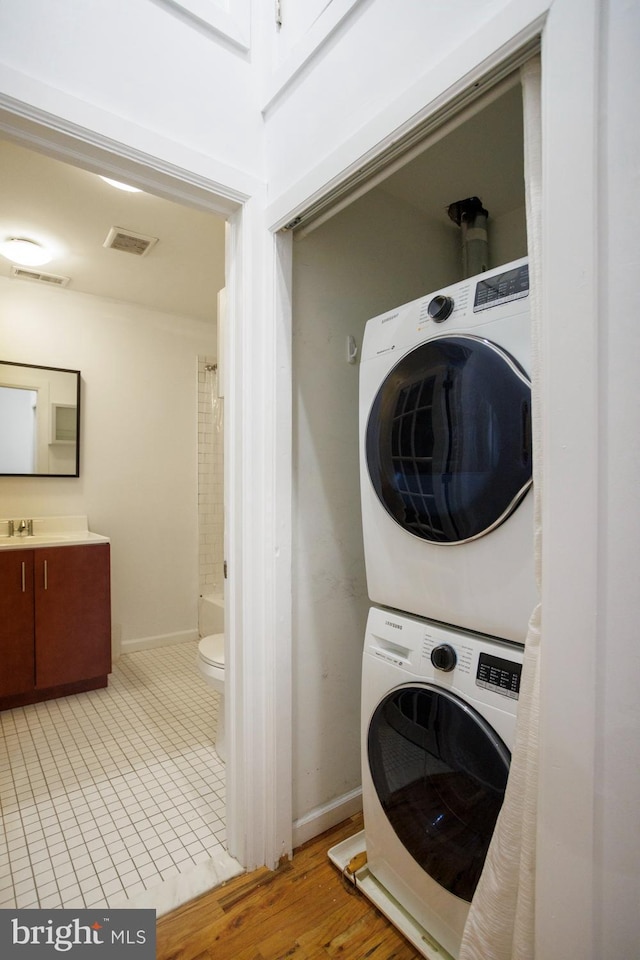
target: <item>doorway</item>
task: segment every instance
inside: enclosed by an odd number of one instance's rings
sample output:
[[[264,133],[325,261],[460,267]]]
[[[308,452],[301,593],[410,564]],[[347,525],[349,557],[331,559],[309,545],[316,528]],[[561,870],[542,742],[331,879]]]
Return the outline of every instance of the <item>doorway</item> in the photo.
[[[189,408],[189,425],[182,424],[182,432],[190,436],[192,435],[188,427],[193,427],[196,411],[195,369],[192,363],[189,368],[189,390],[193,389],[193,399],[190,393],[185,396],[180,394],[182,379],[180,373],[176,376],[172,365],[176,358],[170,361],[171,343],[181,342],[184,355],[183,360],[177,359],[178,365],[187,364],[186,354],[191,350],[191,358],[195,361],[198,351],[205,347],[215,352],[215,327],[211,325],[208,339],[203,333],[203,321],[195,317],[186,315],[187,311],[173,322],[170,318],[170,311],[159,309],[157,305],[140,303],[132,307],[126,307],[123,295],[115,294],[112,302],[103,296],[101,290],[95,293],[88,289],[76,290],[78,301],[82,301],[83,307],[75,312],[82,315],[86,326],[75,344],[75,349],[84,349],[83,342],[92,337],[96,339],[94,357],[91,361],[93,371],[83,364],[85,372],[85,382],[84,387],[86,398],[83,414],[83,422],[85,429],[83,448],[85,456],[90,457],[97,448],[97,434],[102,436],[100,444],[104,446],[109,436],[121,449],[127,444],[126,431],[134,432],[133,418],[127,417],[123,409],[116,416],[114,403],[104,404],[99,427],[89,437],[86,432],[90,423],[96,424],[96,415],[102,404],[98,395],[100,391],[96,373],[100,367],[104,368],[104,376],[109,378],[113,395],[122,398],[126,380],[135,381],[132,394],[141,389],[143,402],[139,407],[154,408],[154,417],[150,418],[144,415],[149,429],[144,431],[135,430],[137,437],[136,442],[148,451],[145,446],[147,434],[155,434],[160,445],[171,436],[171,422],[180,417],[180,412],[186,404]],[[34,491],[34,486],[25,489],[24,482],[18,479],[3,478],[5,502],[18,502],[22,505],[18,509],[29,509],[37,515],[48,513],[47,507],[29,506],[36,501],[29,501],[29,492],[39,496],[39,502],[46,505],[51,499],[59,513],[77,512],[79,504],[89,501],[92,505],[90,512],[92,526],[96,529],[104,529],[106,534],[112,537],[113,554],[118,550],[117,543],[123,544],[126,535],[125,524],[129,524],[133,539],[137,527],[138,536],[144,540],[149,534],[149,529],[141,522],[139,510],[132,501],[130,507],[126,507],[128,491],[132,491],[135,485],[128,478],[130,469],[136,472],[134,462],[123,463],[119,477],[114,477],[111,482],[104,475],[101,482],[103,486],[111,490],[111,496],[116,499],[116,505],[111,518],[103,497],[102,501],[89,489],[92,483],[89,470],[85,468],[81,473],[80,482],[71,488],[68,481],[54,481],[51,486]],[[153,646],[148,650],[132,653],[132,646],[135,647],[135,628],[120,630],[116,627],[115,646],[122,651],[123,655],[116,664],[117,674],[111,692],[115,698],[115,705],[107,708],[107,714],[111,709],[114,715],[129,716],[130,726],[136,725],[129,715],[124,713],[125,700],[130,700],[129,696],[121,698],[122,691],[128,688],[135,713],[140,710],[144,713],[147,707],[134,697],[134,693],[140,693],[141,689],[161,691],[158,681],[164,671],[162,664],[167,657],[175,659],[174,666],[170,668],[177,675],[183,676],[184,681],[182,685],[183,695],[182,700],[185,704],[190,699],[186,691],[193,675],[194,686],[204,685],[195,668],[195,654],[194,643],[197,647],[197,628],[196,624],[198,587],[196,575],[193,581],[193,594],[184,602],[193,606],[194,616],[193,623],[185,626],[192,626],[194,639],[191,643],[188,637],[183,636],[175,637],[176,631],[167,630],[164,641],[160,643],[157,653]],[[71,302],[69,296],[72,290],[61,291],[38,286],[33,280],[27,282],[22,286],[23,281],[6,278],[6,287],[10,290],[12,301],[11,309],[15,311],[19,307],[22,312],[20,316],[30,316],[31,320],[14,340],[6,338],[4,349],[11,350],[13,358],[23,359],[31,341],[36,344],[38,350],[52,350],[56,356],[65,349],[73,349],[73,342],[67,331],[56,341],[52,314],[46,308],[56,294],[62,293],[67,305]],[[175,188],[176,200],[170,197],[172,191],[165,182],[159,192],[162,204],[176,206],[181,203],[192,217],[190,223],[194,224],[194,210],[201,219],[210,218],[220,225],[217,229],[220,236],[219,244],[223,258],[220,276],[212,288],[211,302],[211,314],[215,314],[217,289],[225,284],[226,239],[228,232],[238,228],[238,219],[237,204],[221,200],[217,201],[214,195],[205,203],[205,191],[201,188],[193,192],[188,206],[183,204],[185,194],[189,192],[176,183]],[[216,780],[215,791],[217,798],[211,801],[217,811],[218,829],[214,845],[207,853],[207,861],[217,860],[220,864],[226,855],[224,800],[225,774],[224,766],[220,764],[215,766],[215,756],[210,765],[211,780]],[[24,888],[20,888],[21,901],[6,905],[33,906],[41,902],[38,887],[41,892],[44,884],[40,882],[35,886],[29,886],[36,878],[32,870],[31,878],[21,875],[22,866],[14,864],[16,881],[13,888],[15,893],[17,884],[25,883]],[[200,720],[194,726],[199,726],[206,737],[206,728],[215,722],[214,701],[200,692],[197,698],[201,704]],[[163,875],[141,862],[134,867],[140,875],[136,883],[122,884],[121,889],[133,891],[139,881],[146,888],[147,883],[157,885],[158,878]],[[100,325],[104,318],[108,318],[119,339],[120,347],[117,352],[120,359],[118,364],[110,362],[110,353],[107,347],[108,330]],[[113,862],[103,873],[99,888],[109,894],[110,890],[109,884],[113,879],[115,892],[119,876],[117,864]],[[88,865],[72,859],[74,877],[78,880],[77,885],[69,884],[68,889],[80,897],[75,887],[79,887],[81,892],[80,879],[87,885],[92,879],[80,875]],[[235,867],[229,862],[220,875],[205,869],[204,881],[208,887],[227,878],[225,872],[229,869],[241,869],[238,862],[234,860]],[[31,735],[25,727],[18,723],[7,737],[11,742],[12,749],[22,750],[21,735],[15,732],[21,729],[23,735],[30,739]],[[140,587],[135,589],[141,604],[145,601],[153,603],[153,598],[149,595],[153,587],[145,584],[143,574]],[[60,166],[68,166],[65,156],[44,157],[38,152],[38,160]],[[162,619],[160,615],[157,625],[150,623],[146,633],[162,640]],[[55,705],[46,705],[34,709],[35,713],[44,715],[48,721],[56,712]],[[197,521],[195,505],[197,494],[195,487],[187,499],[193,499],[193,517],[194,541],[197,536]],[[241,803],[237,803],[232,806],[231,822],[238,822],[242,815]],[[155,480],[150,475],[147,482],[145,478],[146,496],[154,497],[153,486],[161,480]],[[24,144],[9,143],[10,149],[24,157],[29,150]],[[167,362],[158,362],[157,350],[159,342],[165,343],[162,352],[167,348]],[[29,839],[36,843],[43,843],[48,850],[47,840],[42,836],[29,836],[25,833],[23,839],[26,843]],[[174,860],[173,866],[165,861],[164,866],[167,873],[167,881],[174,875],[173,867],[177,867],[180,874],[178,862]],[[152,335],[153,349],[147,349],[144,344],[142,330]],[[40,777],[39,785],[31,786],[31,793],[34,797],[40,789],[49,789]],[[94,171],[77,167],[77,172],[85,177],[94,178]],[[54,871],[54,877],[46,882],[56,884],[58,893],[67,887],[62,888]],[[171,739],[171,723],[161,736],[161,740]],[[78,900],[70,902],[67,898],[55,905],[78,905]],[[48,734],[55,739],[54,725],[46,723]],[[172,542],[168,547],[175,555],[176,535],[174,530]],[[153,750],[154,737],[150,737],[149,742],[143,753]],[[75,795],[72,799],[71,806],[86,802]],[[110,251],[107,253],[117,260],[122,257],[123,253]],[[132,338],[126,346],[123,337],[128,331],[132,333]],[[22,850],[24,846],[16,835],[16,851]],[[99,829],[100,825],[95,826],[103,812],[94,817],[93,829]],[[82,834],[81,830],[74,848],[77,855]],[[191,472],[195,458],[195,439],[194,441],[194,455],[187,468]],[[95,784],[87,788],[97,800]],[[173,845],[180,838],[176,835],[166,840]],[[107,170],[111,174],[114,159],[112,155]],[[107,737],[109,724],[105,721],[102,729]],[[121,557],[131,552],[125,548],[119,551]],[[22,823],[20,806],[14,811]],[[10,729],[12,717],[4,717],[9,726],[4,729]],[[151,852],[138,850],[137,853],[144,857]],[[116,870],[118,876],[108,877],[110,870]],[[41,329],[37,325],[39,314],[43,321]],[[71,852],[60,851],[61,856],[71,856]],[[176,906],[175,898],[170,897],[170,906]],[[203,851],[194,851],[201,861]],[[149,874],[146,879],[140,874],[140,869]],[[125,838],[120,836],[115,845],[124,842]],[[124,170],[121,175],[123,180],[129,179]],[[157,526],[162,526],[162,518],[159,514]],[[210,852],[217,845],[217,852],[214,857]],[[89,855],[88,850],[78,854],[82,857]],[[38,329],[40,329],[40,338],[34,341]],[[88,218],[86,206],[81,213]],[[111,406],[111,414],[107,413],[106,406]],[[170,643],[173,638],[179,640],[177,644]],[[89,816],[91,810],[80,810]],[[182,856],[180,850],[176,847],[177,856]],[[43,902],[49,891],[42,894]],[[70,760],[60,761],[68,766]],[[151,191],[144,195],[151,199]],[[229,226],[229,218],[236,224]],[[102,360],[96,355],[102,351]],[[180,840],[182,852],[186,849]],[[24,896],[37,898],[25,900]],[[63,729],[69,729],[68,725],[63,724]],[[95,843],[101,843],[94,835]],[[150,822],[147,827],[155,829]],[[122,589],[118,588],[121,600]],[[188,894],[193,897],[193,888]],[[139,180],[141,174],[139,169],[137,175]],[[74,191],[73,195],[78,199],[78,194]],[[48,481],[37,481],[41,485]],[[242,856],[243,851],[235,847]],[[51,153],[56,154],[56,150],[52,148]],[[170,698],[166,695],[165,699],[168,703]],[[144,842],[139,835],[138,842]],[[40,876],[46,875],[42,869]],[[193,748],[185,747],[186,752]],[[107,427],[110,418],[111,427]],[[75,723],[69,721],[72,728]],[[25,775],[25,768],[20,768]],[[32,304],[30,297],[35,298]],[[177,726],[181,723],[178,717]],[[111,187],[103,187],[108,191]],[[45,864],[44,856],[41,863]],[[126,727],[128,721],[123,721]],[[194,862],[197,868],[200,864]],[[76,791],[79,785],[75,784]],[[34,890],[35,894],[28,891]],[[116,775],[112,769],[112,775]]]
[[[447,205],[476,194],[489,210],[490,266],[498,266],[527,254],[523,156],[522,97],[518,74],[508,79],[433,142],[407,164],[372,183],[370,189],[317,220],[296,230],[293,240],[293,362],[294,532],[299,554],[294,567],[294,635],[298,638],[294,652],[294,837],[324,821],[324,816],[349,816],[360,785],[359,698],[344,696],[344,688],[359,690],[362,642],[369,607],[360,516],[359,441],[359,352],[367,320],[462,279],[463,256],[461,229],[447,214]],[[349,363],[348,345],[350,337],[356,349],[355,363]],[[322,688],[322,697],[310,698],[307,690]],[[325,734],[338,729],[334,739]]]

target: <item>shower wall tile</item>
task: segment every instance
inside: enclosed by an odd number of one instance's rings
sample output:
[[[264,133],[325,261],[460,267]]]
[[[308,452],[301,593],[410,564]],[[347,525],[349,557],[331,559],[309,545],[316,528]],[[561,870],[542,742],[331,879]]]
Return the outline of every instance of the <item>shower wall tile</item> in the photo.
[[[211,401],[210,381],[205,366],[216,361],[210,357],[201,357],[198,362],[198,483],[199,535],[199,588],[201,594],[222,593],[223,579],[224,497],[223,432],[215,429]]]

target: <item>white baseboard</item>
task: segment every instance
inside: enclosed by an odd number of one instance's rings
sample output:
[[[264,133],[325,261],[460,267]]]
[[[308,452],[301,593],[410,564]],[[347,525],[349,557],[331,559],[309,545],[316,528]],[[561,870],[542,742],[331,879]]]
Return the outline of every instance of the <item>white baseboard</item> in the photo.
[[[120,654],[124,654],[142,650],[164,647],[198,640],[199,636],[197,629],[183,631],[175,633],[148,637],[122,640],[120,644]]]
[[[357,813],[362,809],[362,788],[358,788],[314,809],[293,823],[293,844],[294,848],[311,839]]]

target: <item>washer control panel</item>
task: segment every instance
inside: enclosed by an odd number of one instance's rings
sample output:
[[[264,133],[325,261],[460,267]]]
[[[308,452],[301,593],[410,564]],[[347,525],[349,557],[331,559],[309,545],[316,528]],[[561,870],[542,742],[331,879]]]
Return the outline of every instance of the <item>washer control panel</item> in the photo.
[[[518,645],[386,609],[372,607],[368,616],[363,663],[363,675],[371,669],[385,671],[389,685],[420,682],[435,684],[462,698],[479,709],[491,708],[497,712],[491,721],[500,728],[500,715],[515,716],[519,694],[524,649]]]

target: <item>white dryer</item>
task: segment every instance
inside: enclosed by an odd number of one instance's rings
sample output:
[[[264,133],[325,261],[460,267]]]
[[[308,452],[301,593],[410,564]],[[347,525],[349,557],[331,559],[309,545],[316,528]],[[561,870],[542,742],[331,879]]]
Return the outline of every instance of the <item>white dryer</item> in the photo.
[[[360,367],[360,458],[362,516],[368,593],[372,602],[510,640],[523,643],[535,599],[533,557],[531,416],[529,284],[527,260],[523,259],[464,281],[373,318],[366,324]]]
[[[372,607],[368,619],[363,662],[362,689],[362,762],[364,825],[368,870],[380,886],[425,932],[453,956],[457,958],[469,905],[479,878],[503,798],[510,764],[523,655],[522,647]]]

